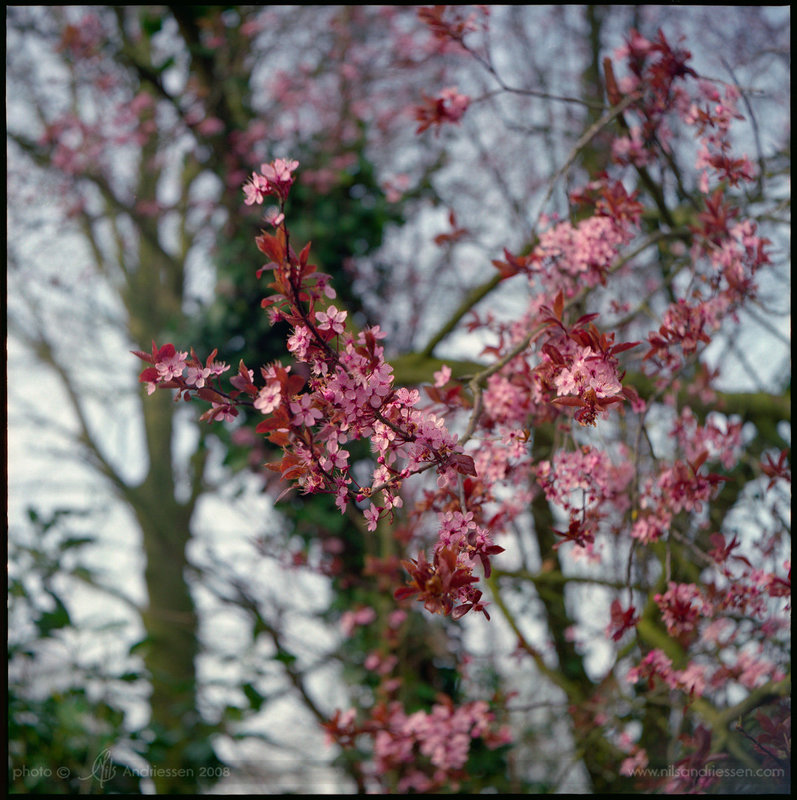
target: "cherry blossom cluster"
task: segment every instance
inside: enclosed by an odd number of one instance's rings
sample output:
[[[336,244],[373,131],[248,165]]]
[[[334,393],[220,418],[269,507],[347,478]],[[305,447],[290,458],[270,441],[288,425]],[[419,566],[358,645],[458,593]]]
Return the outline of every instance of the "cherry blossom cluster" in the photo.
[[[683,670],[673,669],[672,660],[660,649],[651,650],[637,667],[633,667],[627,674],[627,680],[631,683],[646,680],[650,689],[655,685],[656,679],[660,680],[671,689],[676,689],[689,695],[702,696],[709,686],[715,688],[727,686],[728,680],[734,680],[749,689],[757,688],[770,680],[778,681],[785,677],[784,672],[763,657],[759,647],[756,654],[748,651],[741,651],[732,665],[716,668],[692,662]]]
[[[707,461],[719,461],[726,470],[734,469],[741,455],[742,437],[742,423],[723,419],[720,414],[712,414],[704,425],[700,425],[691,409],[685,407],[673,425],[669,435],[677,445],[683,458],[660,464],[658,475],[648,477],[640,494],[638,515],[631,529],[631,536],[644,544],[654,542],[664,537],[669,530],[673,515],[685,510],[700,513],[716,494],[726,478],[715,473],[705,473],[700,470]]]
[[[618,770],[626,776],[656,760],[622,726],[655,717],[658,701],[675,711],[684,736],[667,754],[695,772],[717,757],[713,711],[750,692],[782,679],[788,651],[790,592],[786,521],[777,519],[775,497],[790,480],[788,451],[778,446],[747,459],[743,449],[754,426],[738,418],[677,407],[684,397],[699,397],[704,408],[715,402],[714,373],[700,364],[701,354],[757,293],[758,273],[769,262],[768,243],[734,198],[763,176],[732,147],[731,132],[740,115],[739,89],[695,74],[687,51],[658,34],[650,40],[634,31],[616,55],[628,73],[617,81],[611,59],[604,62],[608,102],[602,136],[616,126],[607,172],[568,193],[568,215],[542,217],[519,251],[493,261],[499,276],[531,294],[525,314],[507,321],[474,311],[469,330],[491,337],[473,379],[454,379],[448,366],[438,370],[432,386],[400,388],[386,359],[381,328],[356,329],[326,276],[292,240],[285,213],[299,162],[277,158],[248,173],[278,141],[324,139],[318,170],[303,169],[302,182],[323,194],[358,160],[354,152],[336,153],[367,134],[369,157],[400,140],[385,136],[391,125],[458,136],[479,106],[512,91],[498,76],[504,65],[477,47],[489,7],[434,6],[416,11],[428,36],[407,25],[399,6],[349,7],[346,15],[329,15],[340,67],[320,76],[303,57],[288,71],[271,70],[262,91],[284,112],[231,131],[192,80],[171,109],[161,86],[132,95],[108,67],[104,20],[91,13],[65,28],[58,51],[104,92],[90,117],[56,111],[39,142],[67,182],[97,173],[115,183],[114,148],[140,148],[185,126],[200,137],[218,137],[227,187],[243,187],[245,205],[264,211],[265,230],[256,242],[266,261],[257,274],[271,284],[262,305],[271,320],[288,323],[287,353],[292,362],[235,367],[168,344],[135,354],[146,363],[140,379],[149,395],[161,388],[208,404],[202,420],[231,422],[245,405],[259,413],[257,431],[235,430],[258,466],[277,448],[273,469],[290,488],[331,494],[338,508],[371,532],[392,522],[390,556],[366,556],[363,573],[346,579],[370,581],[396,598],[457,620],[472,611],[490,617],[480,582],[513,529],[543,536],[537,512],[543,499],[554,513],[554,552],[539,552],[540,575],[505,567],[490,583],[497,601],[512,581],[544,597],[546,579],[585,580],[615,591],[604,638],[616,644],[620,660],[582,700],[566,689],[574,734],[619,739]],[[337,712],[326,728],[342,748],[371,747],[374,785],[405,791],[456,791],[472,752],[509,742],[487,704],[439,697],[419,710],[396,701],[409,687],[398,672],[407,603],[383,615],[362,593],[340,619],[342,635],[373,642],[371,624],[384,626],[362,665],[378,686],[365,713]],[[753,752],[777,766],[791,754],[786,704],[759,712]],[[380,66],[432,64],[442,54],[447,64],[473,63],[496,88],[479,98],[463,93],[482,83],[461,73],[420,85]],[[640,400],[624,373],[633,346],[623,334],[650,311],[657,321],[627,337],[646,339],[643,366],[656,387]],[[343,576],[344,542],[325,530],[313,552],[324,575]],[[202,46],[221,58],[231,41],[224,15],[212,15],[198,33]],[[774,519],[753,525],[738,522],[754,504],[742,489],[751,471]],[[449,211],[450,230],[432,240],[451,252],[474,234]],[[574,575],[571,564],[609,542],[616,561]],[[605,332],[588,303],[611,303],[620,320],[616,332]],[[519,633],[528,622],[510,601],[492,606]],[[670,430],[653,423],[662,393],[677,410]],[[713,777],[662,783],[664,791],[711,788]],[[132,206],[131,214],[158,218],[165,209],[151,197]],[[413,197],[409,174],[394,176],[389,198]],[[282,553],[285,568],[313,566],[306,553]],[[554,180],[569,181],[583,139]],[[240,26],[242,38],[269,27],[264,17]],[[589,625],[564,631],[565,641],[579,647]],[[695,145],[685,160],[675,146],[683,132]],[[636,449],[601,439],[638,434]],[[614,276],[645,288],[646,299],[614,282]],[[640,264],[659,247],[661,271]],[[367,440],[372,460],[359,459],[362,440]],[[613,414],[619,424],[592,429]],[[531,639],[517,653],[535,656]],[[558,651],[559,677],[570,670]],[[396,88],[371,77],[385,72]]]
[[[202,415],[202,419],[231,421],[239,414],[233,403],[237,395],[237,391],[229,395],[222,392],[218,384],[218,377],[231,368],[227,364],[215,361],[216,349],[209,355],[204,364],[200,361],[194,352],[177,351],[173,344],[169,343],[159,347],[153,342],[151,354],[134,350],[135,355],[152,365],[141,372],[138,380],[145,384],[149,395],[153,394],[157,388],[176,389],[175,400],[181,399],[190,400],[193,394],[202,399],[211,403],[211,409]],[[240,376],[236,376],[231,382],[241,384]]]
[[[548,500],[561,508],[568,514],[570,522],[567,532],[555,531],[563,538],[559,545],[569,540],[582,547],[592,544],[595,540],[598,524],[613,511],[623,512],[628,506],[627,487],[633,476],[633,465],[624,459],[619,466],[614,466],[606,453],[589,446],[584,446],[578,451],[557,451],[552,462],[547,460],[539,462],[535,469],[537,478]]]
[[[586,314],[569,327],[562,319],[562,297],[560,292],[552,310],[543,308],[542,323],[547,326],[544,343],[540,347],[540,362],[535,372],[544,396],[559,407],[573,407],[578,409],[575,415],[576,421],[585,426],[593,426],[599,416],[605,416],[610,405],[627,401],[634,403],[639,399],[635,391],[622,385],[624,374],[617,356],[637,346],[638,342],[614,343],[614,333],[601,333],[591,322],[598,314]]]
[[[359,721],[356,709],[337,710],[324,725],[328,741],[346,750],[368,744],[373,752],[373,762],[369,774],[375,786],[383,790],[405,792],[431,792],[456,789],[459,780],[467,775],[465,768],[474,740],[491,749],[510,743],[513,739],[509,728],[498,724],[494,713],[485,701],[474,701],[457,704],[444,694],[439,694],[426,710],[418,710],[408,713],[397,697],[404,681],[395,672],[400,663],[395,651],[400,644],[408,612],[400,608],[389,613],[381,626],[378,646],[365,657],[363,667],[375,675],[379,682],[375,695],[380,698]],[[378,621],[375,609],[365,606],[344,613],[340,623],[345,637],[352,636],[356,628],[370,626]],[[452,514],[446,519],[449,537],[456,537],[474,529],[472,520]],[[386,778],[393,782],[390,786],[385,785]]]
[[[715,473],[704,474],[699,470],[709,455],[705,450],[693,461],[676,460],[671,463],[664,463],[659,469],[658,475],[649,477],[646,481],[639,500],[639,515],[631,530],[631,536],[646,544],[660,539],[669,529],[669,525],[673,515],[681,511],[701,512],[706,504],[714,497],[720,485],[728,479]]]
[[[715,83],[699,78],[688,64],[689,51],[672,47],[661,31],[652,42],[633,30],[625,45],[617,50],[614,57],[627,63],[629,74],[617,82],[610,59],[606,65],[610,100],[614,106],[625,96],[635,96],[623,119],[630,133],[615,140],[614,153],[615,162],[642,168],[661,157],[668,157],[673,126],[677,121],[691,128],[699,144],[696,166],[701,176],[697,186],[703,197],[704,208],[698,210],[696,223],[689,225],[693,243],[690,255],[700,279],[688,297],[677,298],[664,313],[660,329],[649,336],[650,349],[646,355],[661,370],[677,371],[701,344],[706,345],[728,315],[732,315],[744,299],[755,295],[754,275],[768,261],[767,240],[757,234],[757,225],[750,220],[736,222],[737,211],[724,188],[752,182],[757,178],[747,157],[732,158],[731,121],[741,118],[737,108],[738,88],[726,84],[722,93]],[[641,120],[636,124],[626,122],[633,115]]]
[[[637,166],[642,166],[659,158],[658,147],[667,145],[672,135],[668,123],[668,116],[674,108],[684,115],[691,106],[691,99],[683,80],[688,77],[697,78],[697,73],[687,64],[692,55],[685,49],[673,48],[660,30],[655,39],[649,40],[636,31],[631,31],[624,45],[615,50],[615,59],[626,64],[629,72],[616,82],[610,62],[607,58],[607,91],[611,105],[618,105],[624,95],[636,95],[638,99],[631,107],[630,115],[639,119],[636,124],[628,123],[629,135],[620,137],[614,151],[619,163],[629,161]]]
[[[672,669],[672,661],[664,652],[658,649],[653,649],[646,655],[638,666],[631,669],[627,675],[627,680],[631,683],[646,680],[650,689],[653,689],[657,678],[673,689],[678,689],[690,694],[702,695],[706,684],[701,668],[695,665],[687,670],[681,671]]]
[[[520,257],[505,250],[505,260],[494,260],[493,263],[505,278],[520,273],[527,275],[533,289],[553,298],[561,290],[568,300],[588,287],[606,284],[607,277],[617,261],[622,247],[628,244],[639,232],[639,225],[643,209],[636,192],[629,193],[621,181],[602,176],[570,192],[570,200],[575,208],[586,212],[585,218],[575,224],[570,221],[559,221],[554,217],[543,217],[541,222],[549,224],[539,235],[539,241],[529,254]]]
[[[686,112],[682,117],[686,123],[694,126],[701,142],[695,165],[698,169],[703,170],[700,181],[701,190],[707,194],[709,190],[709,176],[713,176],[715,184],[726,180],[731,186],[736,186],[743,181],[749,182],[755,179],[753,168],[747,157],[731,158],[730,125],[734,119],[743,119],[737,108],[737,102],[740,96],[738,88],[730,84],[725,86],[722,95],[715,83],[700,79],[698,83],[700,95],[694,98]]]
[[[470,98],[459,92],[456,87],[447,87],[440,91],[439,95],[435,97],[424,96],[424,103],[416,107],[415,112],[416,120],[420,123],[416,132],[421,133],[433,126],[439,126],[445,123],[457,123],[463,117],[470,104]]]
[[[470,33],[485,29],[490,10],[488,5],[481,5],[466,7],[438,5],[430,7],[423,7],[418,9],[418,17],[428,28],[437,42],[445,48],[454,44],[461,45],[465,36]],[[473,11],[468,10],[473,7]]]
[[[493,714],[485,701],[474,701],[456,707],[447,696],[441,696],[428,712],[420,710],[408,715],[399,702],[382,703],[374,707],[366,720],[357,724],[354,709],[344,712],[336,711],[331,720],[324,725],[329,739],[345,749],[353,746],[359,738],[367,737],[372,740],[376,781],[390,775],[398,776],[396,790],[401,793],[455,790],[465,774],[464,770],[473,740],[480,740],[491,750],[511,742],[511,732],[505,727],[496,728]]]
[[[261,368],[262,385],[243,361],[231,381],[233,389],[224,393],[215,381],[228,366],[215,363],[215,351],[203,366],[193,353],[178,352],[171,343],[137,355],[151,364],[139,377],[151,394],[157,387],[176,388],[178,397],[198,396],[212,404],[204,420],[231,419],[237,415],[236,405],[246,401],[266,417],[255,429],[283,451],[282,459],[268,466],[308,493],[332,492],[342,512],[351,501],[362,505],[368,530],[375,530],[380,520],[402,506],[401,485],[407,477],[435,468],[438,487],[456,487],[462,476],[476,476],[474,462],[437,414],[419,407],[420,394],[416,389],[396,388],[380,342],[385,336],[378,326],[353,334],[347,327],[347,313],[327,301],[336,297],[327,277],[309,263],[309,244],[298,255],[291,249],[283,211],[298,162],[278,159],[251,176],[244,189],[247,204],[261,203],[271,195],[279,204],[270,221],[278,228],[274,235],[264,231],[255,241],[270,260],[257,274],[273,271],[272,294],[262,302],[273,321],[285,320],[293,327],[286,346],[297,362],[308,366],[309,377],[300,376],[290,367],[275,363]],[[444,518],[431,563],[421,554],[418,560],[405,562],[412,582],[400,596],[418,594],[428,610],[459,616],[471,609],[486,612],[472,569],[479,563],[489,576],[490,557],[503,549],[493,544],[487,531],[461,515],[462,519]],[[360,439],[369,440],[376,463],[370,485],[360,485],[351,474],[347,444]]]
[[[715,411],[708,416],[704,425],[700,424],[691,408],[685,407],[674,424],[670,435],[676,442],[688,461],[694,461],[706,450],[711,461],[719,461],[725,469],[729,470],[735,467],[742,453],[742,421],[731,422]]]
[[[711,612],[711,606],[703,597],[699,588],[693,584],[678,584],[670,582],[668,590],[663,594],[657,594],[653,597],[660,609],[662,617],[668,632],[675,639],[688,640],[694,633],[701,618]]]

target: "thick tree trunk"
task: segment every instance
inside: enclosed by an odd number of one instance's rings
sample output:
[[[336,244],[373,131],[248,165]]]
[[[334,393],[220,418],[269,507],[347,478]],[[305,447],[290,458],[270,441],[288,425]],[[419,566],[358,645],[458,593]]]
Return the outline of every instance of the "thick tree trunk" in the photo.
[[[198,654],[197,617],[189,587],[186,581],[186,546],[190,538],[190,510],[173,502],[164,502],[155,513],[138,514],[146,560],[145,576],[149,603],[142,611],[142,620],[146,630],[145,663],[151,682],[151,727],[156,736],[150,755],[154,782],[158,793],[192,793],[198,787],[197,760],[189,753],[196,750],[200,719],[196,707],[196,659]]]

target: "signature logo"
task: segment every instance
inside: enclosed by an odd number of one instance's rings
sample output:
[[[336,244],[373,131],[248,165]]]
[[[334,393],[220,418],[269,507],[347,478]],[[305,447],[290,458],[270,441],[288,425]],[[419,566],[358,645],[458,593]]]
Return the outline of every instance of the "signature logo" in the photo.
[[[95,758],[90,775],[81,778],[81,780],[89,780],[93,778],[97,780],[101,787],[107,782],[113,779],[116,773],[116,767],[112,760],[110,748],[106,748]]]

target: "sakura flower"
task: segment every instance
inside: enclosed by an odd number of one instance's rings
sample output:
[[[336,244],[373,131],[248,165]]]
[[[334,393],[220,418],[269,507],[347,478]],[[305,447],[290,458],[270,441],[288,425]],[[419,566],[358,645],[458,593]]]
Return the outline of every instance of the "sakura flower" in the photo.
[[[294,180],[292,173],[299,165],[299,161],[279,158],[270,164],[261,164],[261,172],[268,184],[269,190],[275,192],[283,201],[287,196],[288,192]]]
[[[193,386],[197,388],[201,388],[205,386],[206,380],[211,376],[211,371],[208,367],[196,366],[190,366],[187,368],[185,380],[189,386]]]
[[[348,504],[349,494],[349,487],[348,478],[339,476],[335,480],[335,504],[342,514],[345,512]]]
[[[298,360],[303,361],[307,360],[308,351],[311,341],[311,334],[309,329],[304,326],[298,326],[288,340],[287,343],[288,350],[295,355]]]
[[[363,607],[355,611],[347,611],[342,614],[340,622],[341,629],[346,637],[350,637],[357,626],[367,625],[374,621],[376,617],[376,613],[372,607]]]
[[[424,95],[424,104],[415,108],[415,117],[420,123],[416,133],[421,133],[433,125],[438,126],[445,122],[458,122],[463,116],[470,104],[470,98],[462,94],[454,87],[448,87],[443,89],[438,97],[431,97]]]
[[[292,172],[299,166],[299,162],[295,160],[278,158],[270,164],[261,164],[261,171],[268,181],[273,184],[293,182]]]
[[[254,407],[263,414],[270,414],[279,407],[281,400],[281,388],[279,383],[271,383],[261,389],[254,401]]]
[[[660,607],[663,619],[670,635],[677,637],[689,634],[695,630],[700,620],[710,612],[710,606],[703,598],[698,587],[693,584],[678,584],[670,581],[668,591],[663,594],[655,594],[654,599]]]
[[[255,203],[262,204],[264,198],[268,192],[269,188],[268,181],[261,175],[254,172],[248,182],[244,185],[243,189],[246,196],[244,201],[246,205],[251,205]]]
[[[237,408],[226,403],[219,403],[213,402],[211,409],[203,414],[200,418],[202,420],[232,422],[238,414]]]
[[[634,683],[646,678],[650,687],[654,686],[654,678],[658,677],[672,688],[676,687],[677,681],[672,668],[672,661],[659,649],[654,649],[647,654],[639,665],[630,669],[626,678],[629,683]]]
[[[276,227],[280,225],[284,221],[285,217],[284,213],[282,213],[278,207],[274,206],[267,209],[264,213],[264,219],[267,223]]]
[[[318,323],[318,329],[321,331],[331,331],[337,334],[343,334],[345,330],[345,322],[347,315],[347,311],[339,310],[334,305],[330,305],[326,312],[322,311],[316,312],[316,319]]]
[[[335,440],[327,442],[327,454],[320,459],[320,466],[325,470],[329,472],[336,468],[342,470],[347,467],[350,454],[345,449],[341,449]]]
[[[211,358],[209,358],[205,368],[210,370],[210,375],[214,376],[218,376],[222,374],[230,368],[229,365],[223,362],[216,361]]]
[[[152,395],[156,390],[158,386],[158,376],[156,368],[149,368],[142,371],[138,381],[145,383],[148,395]]]
[[[290,409],[293,414],[292,423],[296,426],[311,426],[315,424],[316,420],[321,419],[323,415],[321,411],[313,405],[313,397],[309,394],[302,394],[294,401],[290,403]]]
[[[364,515],[367,521],[367,529],[370,531],[375,531],[376,529],[380,514],[381,509],[378,506],[372,505],[367,509],[365,510]]]
[[[185,363],[188,355],[187,352],[181,352],[175,351],[172,347],[172,352],[157,361],[155,365],[160,379],[165,382],[181,377],[185,368]]]
[[[675,673],[675,677],[678,683],[683,690],[691,695],[701,696],[705,690],[706,686],[706,668],[693,662],[688,665],[686,669]]]
[[[444,364],[439,371],[434,372],[434,387],[440,388],[446,385],[451,380],[451,368]]]

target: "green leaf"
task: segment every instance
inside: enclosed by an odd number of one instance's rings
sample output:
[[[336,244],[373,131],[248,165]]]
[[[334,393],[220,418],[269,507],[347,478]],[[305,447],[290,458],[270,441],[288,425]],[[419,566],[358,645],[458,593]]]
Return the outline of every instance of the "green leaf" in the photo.
[[[280,650],[275,654],[274,659],[283,663],[289,666],[293,665],[296,662],[297,658],[296,656],[284,650]]]
[[[147,37],[151,37],[156,34],[161,30],[163,23],[163,19],[162,15],[153,13],[149,11],[143,11],[140,16],[140,22],[142,31]]]
[[[54,600],[56,606],[53,611],[43,612],[39,618],[37,624],[42,636],[49,636],[51,632],[71,625],[71,619],[68,611],[58,596],[50,590],[46,590]]]
[[[80,547],[86,544],[94,543],[96,541],[94,537],[86,536],[81,537],[71,537],[66,539],[60,543],[60,549],[65,550],[77,547]]]
[[[245,683],[242,688],[245,695],[251,707],[255,711],[259,711],[263,704],[265,697],[257,691],[251,683]]]
[[[147,647],[150,642],[150,638],[146,635],[145,637],[131,645],[128,651],[130,655],[140,654]]]

